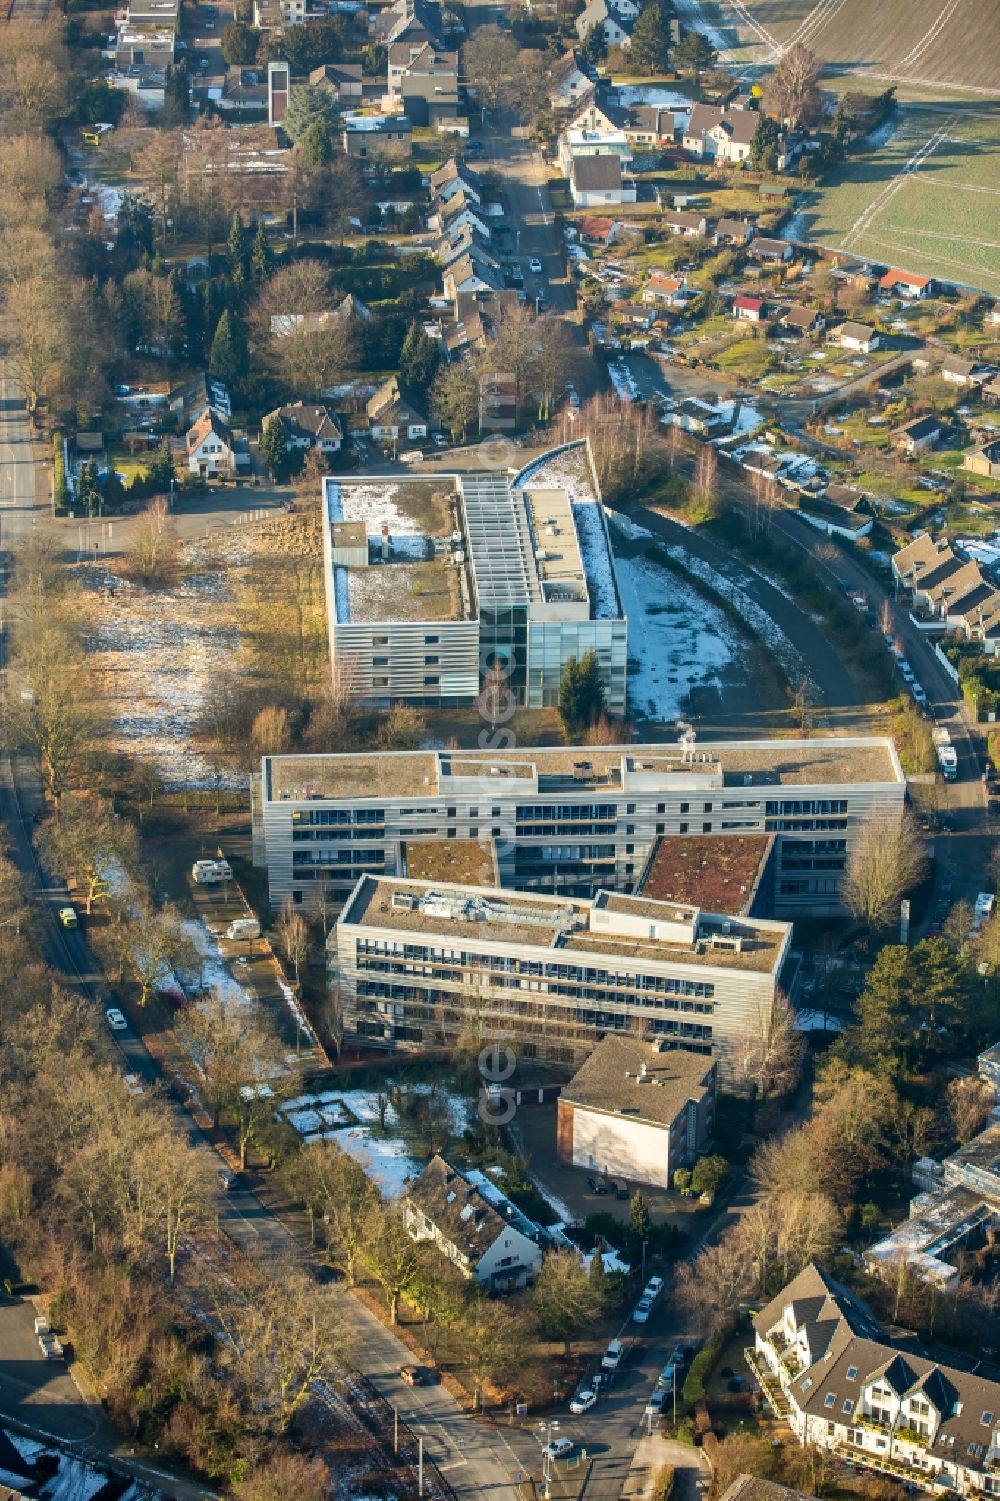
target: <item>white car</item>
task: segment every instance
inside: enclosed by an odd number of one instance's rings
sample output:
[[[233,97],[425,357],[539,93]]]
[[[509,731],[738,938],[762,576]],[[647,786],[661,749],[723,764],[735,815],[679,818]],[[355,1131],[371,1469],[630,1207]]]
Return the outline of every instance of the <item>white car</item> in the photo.
[[[542,263],[538,257],[530,257],[528,263],[529,271],[535,274],[542,274]]]
[[[124,1075],[124,1081],[130,1095],[135,1096],[140,1096],[144,1094],[144,1089],[141,1081],[136,1073],[128,1073]]]
[[[544,1448],[544,1453],[548,1459],[562,1459],[574,1449],[574,1441],[564,1436],[558,1436],[550,1441]]]
[[[638,1324],[643,1324],[648,1321],[649,1315],[652,1309],[652,1299],[644,1296],[638,1303],[633,1311],[632,1320]]]
[[[598,1402],[597,1393],[590,1389],[581,1389],[574,1397],[569,1404],[570,1412],[576,1415],[581,1415],[589,1411]]]
[[[664,1287],[664,1279],[658,1276],[654,1276],[649,1279],[644,1290],[643,1295],[643,1299],[655,1300]]]
[[[119,1008],[111,1007],[106,1009],[105,1015],[108,1024],[111,1029],[116,1032],[127,1029],[127,1020]]]
[[[666,1389],[658,1386],[651,1395],[644,1409],[644,1416],[648,1418],[660,1416],[668,1395]]]

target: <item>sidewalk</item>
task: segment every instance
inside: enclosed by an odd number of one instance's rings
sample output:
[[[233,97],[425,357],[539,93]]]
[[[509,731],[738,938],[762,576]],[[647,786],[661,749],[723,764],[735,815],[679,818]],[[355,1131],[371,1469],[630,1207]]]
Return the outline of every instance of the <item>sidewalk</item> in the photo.
[[[641,1439],[635,1451],[631,1466],[621,1492],[622,1501],[638,1501],[642,1498],[653,1498],[656,1478],[665,1466],[672,1466],[675,1473],[672,1501],[699,1501],[707,1492],[711,1476],[708,1462],[700,1448],[662,1437],[655,1433]]]

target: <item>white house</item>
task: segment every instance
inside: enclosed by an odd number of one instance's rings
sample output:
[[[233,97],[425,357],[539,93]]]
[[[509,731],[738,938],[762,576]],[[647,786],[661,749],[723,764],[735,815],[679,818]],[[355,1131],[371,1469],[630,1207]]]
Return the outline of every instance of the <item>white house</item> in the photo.
[[[573,108],[581,97],[589,91],[592,86],[582,55],[570,48],[553,62],[549,70],[549,100],[551,108],[556,111]]]
[[[607,204],[635,203],[637,195],[636,185],[633,179],[623,178],[620,158],[615,155],[574,157],[571,163],[569,176],[571,196],[575,207],[594,207]]]
[[[632,0],[617,0],[611,5],[608,0],[590,0],[576,20],[575,27],[579,38],[584,41],[594,27],[603,31],[604,37],[609,46],[629,47],[631,43],[631,26],[640,9]]]
[[[830,330],[827,336],[828,342],[842,348],[867,354],[880,345],[881,339],[877,331],[872,327],[848,320]]]
[[[235,444],[229,429],[213,410],[208,409],[187,433],[187,464],[190,472],[206,477],[223,473],[234,473],[236,468],[236,451]]]
[[[691,1165],[710,1140],[714,1122],[717,1064],[702,1054],[608,1034],[600,1041],[560,1095],[557,1108],[557,1152],[560,1161],[589,1171],[668,1189],[676,1169]]]
[[[277,408],[264,418],[263,427],[275,419],[280,423],[287,447],[306,450],[316,448],[327,454],[339,451],[344,436],[338,418],[323,404],[307,404],[298,402]]]
[[[468,1280],[474,1278],[493,1292],[513,1291],[535,1281],[542,1265],[542,1233],[483,1173],[462,1171],[437,1153],[410,1188],[403,1202],[404,1224],[413,1241],[431,1242]]]
[[[428,419],[426,414],[397,377],[393,376],[384,382],[368,401],[366,410],[369,421],[369,432],[376,441],[393,441],[403,438],[414,440],[426,437],[428,432]]]
[[[1000,1454],[1000,1385],[979,1374],[957,1369],[891,1343],[865,1303],[811,1263],[755,1317],[755,1348],[747,1357],[769,1407],[786,1421],[801,1443],[828,1449],[857,1467],[889,1474],[926,1494],[937,1489],[952,1495],[995,1495]]]
[[[701,103],[695,103],[682,137],[683,148],[697,159],[715,159],[736,164],[742,163],[749,155],[751,144],[760,116],[754,111],[742,109],[727,110]]]

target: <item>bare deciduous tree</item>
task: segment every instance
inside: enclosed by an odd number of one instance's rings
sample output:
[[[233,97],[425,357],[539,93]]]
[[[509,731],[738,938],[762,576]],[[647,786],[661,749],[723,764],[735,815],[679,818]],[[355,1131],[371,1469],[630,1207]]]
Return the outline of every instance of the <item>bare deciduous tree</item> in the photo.
[[[134,527],[129,549],[129,562],[133,576],[149,588],[164,587],[175,581],[180,567],[180,541],[175,522],[166,500],[161,498],[154,501],[138,518]]]
[[[95,796],[81,794],[64,799],[56,816],[43,825],[38,840],[43,855],[52,869],[59,871],[84,889],[86,915],[92,915],[94,902],[108,894],[113,884],[130,883],[139,863],[138,841],[133,827],[113,811],[109,804]]]
[[[845,904],[856,919],[863,922],[874,932],[885,931],[898,916],[900,901],[922,879],[927,867],[926,847],[911,813],[906,809],[901,816],[877,812],[868,818],[859,831],[848,859],[843,892]]]
[[[391,1322],[394,1326],[398,1321],[399,1302],[415,1275],[426,1253],[409,1235],[399,1209],[395,1207],[378,1207],[371,1212],[364,1242],[361,1247],[362,1259],[383,1290]]]
[[[280,910],[276,923],[276,931],[281,949],[294,970],[296,986],[300,985],[301,967],[305,963],[308,953],[309,936],[306,922],[289,897],[285,899]]]
[[[820,103],[818,84],[820,65],[818,57],[807,47],[799,43],[789,48],[782,56],[765,83],[765,104],[767,111],[781,121],[787,121],[793,128],[812,119],[818,111]]]
[[[946,1088],[946,1108],[951,1127],[959,1144],[965,1144],[984,1129],[996,1101],[995,1091],[985,1079],[977,1075],[952,1079]]]
[[[771,1005],[759,1005],[737,1048],[737,1072],[765,1099],[770,1093],[787,1093],[796,1084],[803,1053],[803,1042],[800,1034],[796,1032],[794,1010],[784,993],[777,992]]]

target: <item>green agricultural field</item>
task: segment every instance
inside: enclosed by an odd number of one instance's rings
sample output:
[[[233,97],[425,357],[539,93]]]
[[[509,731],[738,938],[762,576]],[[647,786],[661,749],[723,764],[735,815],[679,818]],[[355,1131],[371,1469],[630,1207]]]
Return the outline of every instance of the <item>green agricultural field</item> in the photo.
[[[979,113],[967,118],[957,106],[954,113],[907,108],[892,136],[874,152],[852,157],[837,177],[805,196],[794,222],[794,234],[826,246],[1000,294],[1000,115]]]

